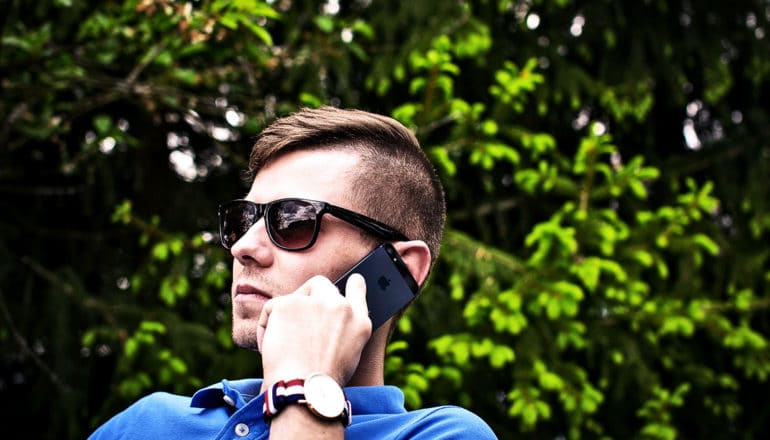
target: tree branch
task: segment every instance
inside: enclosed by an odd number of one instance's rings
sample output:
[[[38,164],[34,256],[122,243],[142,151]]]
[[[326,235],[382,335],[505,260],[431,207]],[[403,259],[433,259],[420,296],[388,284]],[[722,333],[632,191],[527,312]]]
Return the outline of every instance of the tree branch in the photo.
[[[33,361],[33,362],[62,394],[70,394],[73,390],[70,386],[62,382],[58,376],[35,352],[30,346],[24,336],[16,327],[9,311],[6,305],[4,291],[0,290],[0,311],[10,333],[24,355]]]

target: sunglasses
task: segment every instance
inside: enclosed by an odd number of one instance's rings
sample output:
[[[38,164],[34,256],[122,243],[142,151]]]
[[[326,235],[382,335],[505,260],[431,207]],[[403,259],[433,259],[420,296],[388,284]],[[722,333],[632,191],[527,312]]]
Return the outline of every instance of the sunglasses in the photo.
[[[364,215],[321,201],[293,198],[285,198],[262,204],[244,200],[234,200],[220,205],[218,210],[221,245],[228,250],[256,223],[264,216],[267,233],[272,243],[283,250],[300,251],[310,248],[315,242],[319,233],[322,216],[327,213],[388,241],[403,241],[408,240],[406,236],[394,228]]]

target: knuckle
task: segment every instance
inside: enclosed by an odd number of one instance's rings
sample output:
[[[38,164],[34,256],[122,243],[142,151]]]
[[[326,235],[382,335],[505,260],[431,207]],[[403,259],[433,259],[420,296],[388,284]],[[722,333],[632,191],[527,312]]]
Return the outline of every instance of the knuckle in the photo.
[[[326,285],[331,284],[331,281],[326,277],[322,275],[315,275],[311,277],[310,282],[315,285]]]
[[[349,302],[343,301],[335,301],[334,308],[346,318],[348,318],[354,315],[354,310],[352,306]]]
[[[328,278],[322,275],[315,275],[309,279],[306,284],[310,289],[311,293],[324,292],[331,288],[336,288]]]
[[[359,326],[359,330],[358,330],[360,337],[368,339],[370,336],[372,332],[372,326],[371,322],[372,321],[367,318],[362,320],[364,322]]]

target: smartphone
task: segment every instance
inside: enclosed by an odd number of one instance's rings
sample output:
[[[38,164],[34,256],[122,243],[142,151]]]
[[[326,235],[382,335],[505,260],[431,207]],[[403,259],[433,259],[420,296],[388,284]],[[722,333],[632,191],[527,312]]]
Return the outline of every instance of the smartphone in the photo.
[[[346,283],[349,276],[355,273],[361,274],[366,282],[366,298],[373,330],[379,328],[382,324],[412,301],[417,294],[418,286],[399,254],[390,243],[384,243],[376,248],[361,260],[334,283],[343,295]]]

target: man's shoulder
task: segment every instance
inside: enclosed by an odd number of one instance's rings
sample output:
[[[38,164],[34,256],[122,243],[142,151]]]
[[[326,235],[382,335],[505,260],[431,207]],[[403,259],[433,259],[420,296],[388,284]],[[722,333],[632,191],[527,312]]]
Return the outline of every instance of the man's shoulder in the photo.
[[[410,412],[415,418],[414,423],[415,434],[419,433],[427,438],[437,438],[440,434],[440,438],[462,438],[485,439],[496,439],[496,436],[489,426],[483,419],[473,412],[461,407],[452,405],[441,406],[414,410]]]
[[[116,414],[94,432],[88,439],[107,438],[115,438],[119,435],[125,438],[134,438],[127,434],[143,432],[147,434],[136,438],[152,438],[156,429],[162,431],[171,426],[179,427],[183,420],[192,413],[200,412],[200,409],[190,407],[190,397],[163,392],[155,392],[141,398],[120,412]]]
[[[399,388],[392,386],[374,386],[346,388],[346,392],[351,401],[353,409],[353,425],[349,427],[347,437],[352,438],[424,439],[433,439],[437,438],[448,439],[496,439],[494,432],[482,418],[468,409],[453,405],[436,406],[407,411],[404,405],[404,394]]]
[[[180,411],[187,412],[191,411],[190,404],[191,400],[190,396],[181,395],[158,391],[147,395],[139,399],[126,409],[129,410],[143,412],[149,412],[157,415],[165,410],[170,411]]]
[[[348,433],[350,438],[382,438],[405,439],[433,439],[437,438],[448,439],[498,439],[490,427],[476,414],[466,409],[451,405],[440,406],[401,412],[364,415],[356,420],[354,415],[354,423],[349,429]]]

